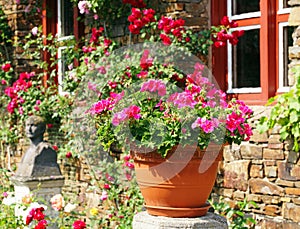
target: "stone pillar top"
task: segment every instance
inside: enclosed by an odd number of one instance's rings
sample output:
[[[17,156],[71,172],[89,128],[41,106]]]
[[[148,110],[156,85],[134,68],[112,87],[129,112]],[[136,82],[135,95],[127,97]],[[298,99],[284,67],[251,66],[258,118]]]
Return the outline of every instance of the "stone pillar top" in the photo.
[[[190,218],[174,218],[159,216],[154,216],[150,215],[145,211],[138,213],[134,216],[133,220],[132,229],[139,229],[141,228],[146,229],[182,229],[186,228],[201,229],[211,228],[218,229],[228,229],[227,221],[225,218],[216,214],[208,212],[205,216]]]

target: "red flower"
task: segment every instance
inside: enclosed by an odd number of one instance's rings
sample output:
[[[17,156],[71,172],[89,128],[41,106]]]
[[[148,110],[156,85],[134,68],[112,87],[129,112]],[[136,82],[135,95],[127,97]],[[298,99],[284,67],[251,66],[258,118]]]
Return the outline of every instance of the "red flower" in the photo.
[[[140,29],[137,25],[133,24],[131,24],[130,26],[129,24],[129,29],[131,33],[135,34],[139,34],[140,33]]]
[[[54,145],[51,147],[56,151],[58,151],[58,146]]]
[[[65,158],[71,158],[72,156],[72,152],[67,152],[65,156],[67,157]]]
[[[51,123],[47,124],[47,128],[49,128],[49,129],[53,127],[53,124],[49,124]]]
[[[221,20],[221,25],[227,26],[226,27],[230,25],[230,22],[228,16],[224,16]]]
[[[86,226],[85,222],[81,221],[82,220],[78,220],[74,222],[72,226],[73,226],[73,229],[85,229],[86,227]]]
[[[4,64],[2,65],[2,69],[4,72],[8,72],[9,71],[11,67],[10,63],[6,63],[8,64]]]
[[[33,228],[35,229],[46,229],[47,223],[47,221],[46,220],[42,220],[40,221],[39,221],[37,225]]]
[[[169,46],[172,42],[170,38],[170,37],[165,34],[160,34],[160,37],[164,45]]]

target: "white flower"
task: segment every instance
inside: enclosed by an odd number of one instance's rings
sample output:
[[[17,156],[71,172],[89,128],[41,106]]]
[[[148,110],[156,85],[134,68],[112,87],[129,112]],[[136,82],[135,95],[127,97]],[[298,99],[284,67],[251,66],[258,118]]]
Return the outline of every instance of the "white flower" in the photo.
[[[91,7],[91,3],[88,1],[79,1],[78,3],[78,7],[80,11],[81,14],[85,14],[83,13],[89,14],[89,10]]]
[[[2,202],[2,204],[9,206],[16,203],[16,198],[12,196],[7,196],[9,197],[4,198]]]
[[[34,27],[34,29],[33,27],[31,31],[32,35],[36,36],[38,32],[38,27]]]
[[[64,208],[64,212],[70,213],[72,211],[76,209],[77,205],[78,204],[74,204],[68,203]]]

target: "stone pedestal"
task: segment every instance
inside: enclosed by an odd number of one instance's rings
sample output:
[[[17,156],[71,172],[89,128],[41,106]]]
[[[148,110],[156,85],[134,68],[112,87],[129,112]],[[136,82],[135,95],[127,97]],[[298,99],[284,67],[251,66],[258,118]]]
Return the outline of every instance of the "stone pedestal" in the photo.
[[[172,218],[159,216],[155,216],[149,215],[146,211],[138,213],[134,217],[132,225],[133,229],[186,229],[204,229],[208,228],[215,229],[227,229],[228,227],[227,222],[225,218],[220,216],[213,213],[207,213],[205,216],[193,218]]]
[[[50,177],[28,178],[24,179],[23,177],[12,177],[11,180],[14,185],[15,197],[17,203],[21,203],[23,197],[29,194],[33,194],[38,201],[38,202],[47,206],[47,210],[43,213],[51,219],[56,219],[60,213],[56,211],[51,207],[50,199],[55,195],[61,193],[61,190],[64,184],[64,176],[50,176]],[[46,228],[52,229],[56,229],[59,227],[55,224],[50,225]],[[16,209],[15,215],[21,215],[21,213]]]

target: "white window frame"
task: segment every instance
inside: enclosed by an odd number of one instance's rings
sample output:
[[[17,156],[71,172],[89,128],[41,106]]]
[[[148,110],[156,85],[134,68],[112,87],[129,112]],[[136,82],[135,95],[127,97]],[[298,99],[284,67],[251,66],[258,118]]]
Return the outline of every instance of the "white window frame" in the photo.
[[[63,21],[62,8],[64,0],[57,0],[57,31],[58,31],[57,35],[58,37],[58,41],[62,41],[72,39],[74,38],[74,35],[68,36],[63,36],[62,33],[62,23]],[[63,65],[62,56],[63,50],[67,48],[67,46],[62,46],[58,48],[58,55],[57,53],[58,62],[57,67],[58,65],[58,90],[60,94],[65,94],[67,93],[63,91],[63,84],[62,86],[64,75],[63,69]]]
[[[286,27],[288,26],[288,22],[282,22],[277,26],[279,26],[278,37],[279,38],[278,43],[279,47],[278,48],[279,53],[278,54],[278,62],[279,60],[278,69],[278,75],[279,79],[278,80],[279,84],[278,87],[277,92],[282,93],[287,92],[291,89],[290,88],[289,86],[284,86],[284,27]]]
[[[245,13],[237,15],[233,15],[232,12],[232,0],[227,0],[227,15],[233,20],[238,20],[242,19],[251,18],[259,17],[261,16],[261,12],[259,11],[255,12]]]
[[[290,13],[291,9],[290,7],[286,8],[284,8],[284,6],[283,1],[285,0],[279,0],[279,8],[277,13],[280,14],[285,14]]]
[[[232,49],[233,49],[232,45],[227,44],[228,62],[228,86],[227,93],[248,93],[246,94],[253,93],[260,93],[262,92],[262,88],[260,87],[249,87],[237,88],[233,88],[233,78],[232,57],[233,59],[232,53]],[[249,26],[240,27],[231,30],[233,31],[238,29],[239,30],[248,30],[259,29],[262,27],[259,25],[253,25]]]

